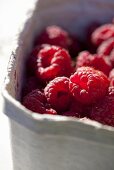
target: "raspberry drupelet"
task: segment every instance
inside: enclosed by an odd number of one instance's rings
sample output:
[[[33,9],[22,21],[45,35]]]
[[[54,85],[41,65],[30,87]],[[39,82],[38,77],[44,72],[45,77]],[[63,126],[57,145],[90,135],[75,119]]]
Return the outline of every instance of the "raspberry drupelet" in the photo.
[[[36,45],[40,44],[44,44],[44,43],[52,45],[61,46],[59,47],[67,48],[67,47],[69,43],[69,36],[68,32],[63,29],[59,26],[53,25],[49,26],[48,25],[36,39],[35,42]]]
[[[106,94],[109,86],[109,81],[106,75],[102,72],[94,69],[95,68],[87,67],[79,67],[76,72],[72,75],[71,75],[69,83],[70,93],[71,91],[72,96],[74,96],[76,100],[80,102],[81,103],[89,105],[90,104],[94,103],[98,100],[102,99]]]
[[[109,39],[105,41],[99,46],[97,50],[98,54],[100,54],[107,55],[109,58],[114,68],[114,38],[110,38],[112,39]]]
[[[44,95],[39,89],[36,89],[26,95],[23,99],[23,102],[22,102],[24,106],[32,111],[37,112],[42,114],[46,112],[45,105],[44,104],[46,103],[46,99]]]
[[[112,67],[112,65],[108,57],[101,54],[92,54],[88,52],[90,51],[83,51],[80,53],[79,54],[77,58],[76,64],[76,68],[83,66],[90,66],[103,72],[108,76],[110,71],[111,71]]]
[[[114,37],[114,24],[105,24],[99,27],[92,33],[91,37],[91,41],[93,44],[94,45],[97,47],[103,42],[106,40],[108,40],[110,38]]]
[[[80,50],[80,44],[78,39],[76,35],[75,36],[70,34],[70,33],[61,27],[56,25],[50,25],[52,26],[47,26],[41,34],[37,37],[35,41],[35,45],[46,44],[44,43],[57,46],[67,49],[72,57],[75,57]]]
[[[114,86],[114,67],[110,72],[109,74],[110,86]]]
[[[108,93],[107,94],[104,99],[98,102],[93,106],[90,117],[91,117],[91,119],[95,120],[103,124],[113,126],[114,128],[114,85],[113,87],[109,87]]]
[[[34,112],[42,114],[50,114],[55,115],[58,113],[48,105],[45,97],[44,93],[39,90],[40,89],[36,89],[26,95],[23,99],[22,103],[25,107]]]
[[[60,76],[64,76],[69,77],[73,71],[72,63],[71,58],[68,52],[64,49],[60,47],[54,46],[49,46],[51,47],[46,47],[39,51],[37,61],[37,67],[36,74],[39,79],[44,82],[48,82],[56,77]]]
[[[69,78],[65,77],[58,77],[54,79],[48,83],[44,90],[44,93],[48,102],[51,106],[53,108],[57,111],[63,111],[67,109],[70,103],[70,99],[69,84]]]
[[[72,96],[70,105],[68,109],[68,110],[62,113],[62,115],[67,116],[74,117],[78,118],[89,117],[89,114],[91,109],[90,105],[89,107],[77,101],[76,101]]]
[[[37,69],[37,56],[40,50],[46,47],[49,47],[51,45],[47,44],[43,44],[39,45],[36,45],[38,46],[34,47],[29,56],[27,62],[27,72],[26,70],[27,74],[27,75],[31,76],[35,75],[35,73]]]

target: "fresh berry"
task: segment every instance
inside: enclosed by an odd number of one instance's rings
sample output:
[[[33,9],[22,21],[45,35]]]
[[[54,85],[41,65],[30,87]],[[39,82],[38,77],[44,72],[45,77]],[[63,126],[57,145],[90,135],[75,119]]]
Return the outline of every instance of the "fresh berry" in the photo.
[[[91,119],[95,120],[106,125],[114,126],[114,87],[109,87],[109,91],[105,98],[99,102],[94,105],[91,112]]]
[[[71,62],[71,58],[67,51],[64,49],[60,47],[55,46],[52,46],[44,48],[38,53],[37,64],[37,73],[36,71],[37,77],[41,79],[41,81],[47,82],[55,78],[56,77],[61,76],[65,76],[69,77],[73,71],[72,63]]]
[[[114,86],[114,67],[109,74],[110,84],[110,86]]]
[[[67,31],[58,26],[54,25],[53,25],[51,26],[46,27],[46,28],[36,39],[35,43],[36,45],[40,44],[44,44],[44,43],[52,45],[59,46],[63,48],[67,49],[72,57],[75,57],[80,50],[80,47],[78,39],[75,34],[75,37],[74,35],[70,35]]]
[[[108,40],[103,42],[98,48],[97,50],[98,54],[101,54],[109,56],[109,58],[113,66],[114,66],[114,38],[110,38],[112,39],[108,39]]]
[[[76,64],[76,68],[83,66],[90,66],[105,73],[107,75],[109,75],[109,73],[112,68],[112,66],[110,60],[108,58],[101,54],[102,55],[98,54],[91,54],[87,51],[84,51],[80,53],[79,54],[77,58]]]
[[[49,85],[48,83],[44,90],[44,93],[46,97],[48,102],[51,106],[53,108],[58,111],[63,111],[67,109],[70,103],[70,99],[69,86],[69,79],[66,77],[58,77],[49,82]]]
[[[86,116],[87,117],[89,117],[89,113],[90,107],[87,106],[80,103],[73,98],[71,98],[71,103],[67,111],[63,112],[62,115],[67,116],[75,117],[80,118],[82,118]]]
[[[37,56],[40,50],[46,47],[47,47],[51,46],[47,44],[41,44],[43,45],[39,45],[34,48],[33,49],[28,58],[27,63],[27,75],[35,75],[35,73],[37,69]]]
[[[47,44],[59,46],[65,48],[67,48],[69,41],[69,36],[68,32],[61,28],[61,27],[54,25],[50,26],[46,27],[46,28],[36,39],[36,40],[35,44]]]
[[[94,45],[98,47],[102,42],[109,39],[110,38],[114,37],[114,24],[105,24],[99,27],[93,32],[91,36],[91,40]]]
[[[95,68],[87,67],[79,67],[76,72],[72,75],[71,74],[69,85],[70,91],[72,95],[73,96],[74,96],[76,100],[84,104],[90,104],[96,102],[96,101],[101,99],[105,96],[109,85],[109,81],[106,75],[102,72],[94,69]]]
[[[49,104],[48,105],[44,94],[44,93],[39,90],[40,89],[36,89],[26,95],[23,99],[22,103],[25,107],[34,112],[40,113],[42,114],[46,114],[57,115],[57,112],[53,109],[51,108]]]
[[[36,89],[34,90],[30,93],[26,95],[23,99],[23,102],[22,102],[25,107],[34,112],[41,113],[42,114],[46,113],[45,105],[46,101],[46,99],[44,95],[41,91],[38,90],[40,89]]]

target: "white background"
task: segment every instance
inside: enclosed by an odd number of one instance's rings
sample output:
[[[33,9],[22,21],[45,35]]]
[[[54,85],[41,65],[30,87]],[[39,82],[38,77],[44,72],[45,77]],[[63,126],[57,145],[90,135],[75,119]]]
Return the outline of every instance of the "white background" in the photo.
[[[0,0],[0,91],[3,84],[3,80],[5,75],[6,70],[9,57],[13,48],[13,44],[15,40],[15,36],[19,31],[19,29],[24,20],[25,20],[27,11],[32,8],[33,2],[35,2],[35,0]],[[3,103],[2,97],[0,94],[0,170],[12,170],[12,159],[11,155],[10,136],[9,129],[8,118],[2,113]]]

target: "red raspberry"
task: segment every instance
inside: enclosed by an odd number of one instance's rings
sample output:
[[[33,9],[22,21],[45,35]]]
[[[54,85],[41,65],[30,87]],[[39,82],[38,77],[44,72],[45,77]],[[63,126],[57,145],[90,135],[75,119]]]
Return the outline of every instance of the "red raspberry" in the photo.
[[[94,68],[103,72],[107,75],[109,75],[109,73],[112,68],[111,62],[109,61],[108,57],[104,57],[104,55],[95,54],[91,54],[87,51],[84,51],[80,53],[79,54],[77,58],[76,66],[77,68],[83,66],[89,66],[94,67]]]
[[[49,82],[49,84],[45,87],[44,92],[45,95],[49,104],[51,105],[51,107],[58,111],[63,111],[67,109],[70,103],[70,99],[69,86],[69,79],[66,77],[58,77]]]
[[[103,42],[98,48],[97,50],[98,54],[108,55],[111,62],[114,67],[114,38],[110,38],[112,39],[108,39],[108,40]]]
[[[94,45],[98,47],[103,41],[107,40],[112,37],[114,37],[114,25],[112,24],[106,24],[104,25],[103,25],[99,27],[92,33],[91,40]]]
[[[114,126],[114,87],[109,87],[109,91],[105,98],[99,102],[94,105],[91,112],[91,119],[95,120],[99,122],[107,125]]]
[[[34,90],[28,94],[23,98],[23,102],[22,103],[25,107],[34,112],[40,113],[43,114],[50,114],[55,115],[58,113],[48,105],[47,104],[47,103],[44,93],[39,90],[40,89],[36,89]]]
[[[42,81],[47,82],[53,79],[58,76],[65,76],[69,77],[73,71],[73,67],[71,65],[71,60],[70,56],[66,50],[61,48],[62,47],[53,46],[49,46],[51,47],[46,48],[48,47],[42,49],[38,54],[37,65],[37,77],[41,79]]]
[[[70,55],[74,57],[78,53],[80,49],[79,42],[76,36],[71,36],[73,35],[67,34],[69,33],[61,28],[61,27],[53,25],[52,26],[48,26],[36,39],[35,45],[36,44],[44,44],[44,43],[52,45],[59,46],[68,50],[69,50]]]
[[[30,54],[30,55],[27,61],[27,75],[34,75],[37,69],[37,56],[40,50],[46,47],[47,47],[51,46],[47,44],[41,44],[43,45],[39,45],[34,48]]]
[[[114,67],[109,74],[110,84],[110,86],[114,86]]]
[[[74,99],[71,99],[71,103],[69,108],[68,111],[62,113],[62,115],[67,116],[75,117],[80,118],[82,118],[86,116],[87,118],[89,115],[90,110],[89,112],[90,108],[89,107],[82,104],[78,102]]]
[[[47,44],[59,46],[65,48],[67,48],[67,46],[69,42],[69,36],[67,32],[68,31],[63,30],[61,27],[54,25],[50,26],[46,27],[46,28],[36,39],[35,45],[36,44],[42,44],[46,43]]]
[[[46,103],[46,99],[44,95],[41,91],[38,90],[40,89],[35,89],[37,90],[34,90],[30,93],[26,95],[23,99],[23,100],[22,104],[27,108],[32,111],[35,112],[43,114],[46,113],[45,105],[44,104]]]
[[[105,96],[109,85],[109,81],[106,75],[102,72],[94,69],[95,68],[87,67],[79,67],[76,72],[70,77],[70,81],[69,86],[71,94],[75,97],[76,100],[84,104],[90,104],[96,102],[98,100],[99,100]]]

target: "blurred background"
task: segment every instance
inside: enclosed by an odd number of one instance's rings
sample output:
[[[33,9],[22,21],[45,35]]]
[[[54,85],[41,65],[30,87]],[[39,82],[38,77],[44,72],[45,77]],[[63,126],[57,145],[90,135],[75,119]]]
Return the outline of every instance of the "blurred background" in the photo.
[[[11,53],[14,47],[16,39],[23,23],[26,19],[26,18],[30,13],[32,8],[35,1],[36,0],[0,0],[0,94],[1,94],[1,90],[3,83],[3,82],[7,68],[8,61]],[[12,163],[11,152],[10,143],[9,126],[7,117],[2,113],[3,103],[3,101],[1,95],[0,95],[0,139],[0,170],[12,170]]]

